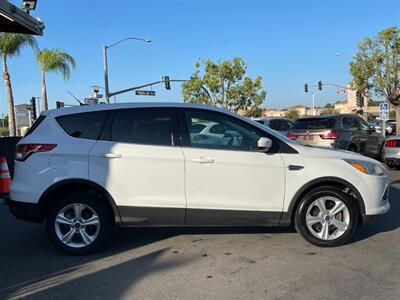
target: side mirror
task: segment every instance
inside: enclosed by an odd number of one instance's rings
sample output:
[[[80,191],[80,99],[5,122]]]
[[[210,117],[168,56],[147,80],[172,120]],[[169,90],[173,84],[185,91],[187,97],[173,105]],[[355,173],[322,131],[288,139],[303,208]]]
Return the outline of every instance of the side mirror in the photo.
[[[262,137],[258,140],[257,144],[257,148],[259,152],[267,152],[271,149],[272,145],[272,140],[268,138],[264,137]]]
[[[370,133],[371,132],[376,132],[376,131],[375,127],[371,126],[369,128]]]

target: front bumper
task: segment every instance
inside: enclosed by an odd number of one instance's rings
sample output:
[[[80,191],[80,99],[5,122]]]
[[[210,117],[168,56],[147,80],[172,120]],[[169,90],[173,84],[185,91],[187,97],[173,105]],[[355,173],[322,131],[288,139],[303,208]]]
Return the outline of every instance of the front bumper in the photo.
[[[389,198],[389,186],[387,186],[380,200],[374,208],[374,209],[369,211],[369,214],[365,215],[362,216],[363,222],[363,224],[367,224],[371,223],[376,220],[375,219],[381,215],[382,215],[389,211],[390,207]]]
[[[35,203],[28,203],[24,202],[14,201],[8,198],[5,202],[9,205],[9,209],[12,214],[17,218],[26,221],[38,223],[42,223],[43,219],[39,205]]]

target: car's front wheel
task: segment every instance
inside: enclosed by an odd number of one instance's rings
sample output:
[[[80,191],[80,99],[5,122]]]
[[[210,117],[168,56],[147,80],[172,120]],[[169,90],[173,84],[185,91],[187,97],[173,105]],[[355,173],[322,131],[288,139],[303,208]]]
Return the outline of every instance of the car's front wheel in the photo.
[[[309,242],[317,246],[324,247],[332,247],[342,245],[350,241],[357,227],[359,216],[358,208],[354,200],[338,188],[330,187],[320,187],[308,193],[301,201],[297,209],[295,217],[295,226],[298,233]]]
[[[51,241],[60,249],[68,254],[79,255],[83,255],[92,252],[108,239],[111,235],[113,223],[108,209],[103,202],[85,193],[75,193],[67,196],[60,199],[50,208],[46,223],[47,233]]]

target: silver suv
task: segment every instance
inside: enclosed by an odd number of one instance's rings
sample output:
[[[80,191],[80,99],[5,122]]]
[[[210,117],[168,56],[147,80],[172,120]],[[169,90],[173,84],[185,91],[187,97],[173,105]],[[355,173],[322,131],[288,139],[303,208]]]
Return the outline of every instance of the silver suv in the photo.
[[[287,136],[293,140],[295,140],[302,144],[306,145],[322,147],[328,147],[342,149],[360,153],[371,157],[380,158],[385,139],[382,135],[376,132],[375,128],[371,126],[365,121],[357,115],[345,114],[340,115],[332,115],[308,116],[298,119],[295,123],[292,129],[288,132]]]

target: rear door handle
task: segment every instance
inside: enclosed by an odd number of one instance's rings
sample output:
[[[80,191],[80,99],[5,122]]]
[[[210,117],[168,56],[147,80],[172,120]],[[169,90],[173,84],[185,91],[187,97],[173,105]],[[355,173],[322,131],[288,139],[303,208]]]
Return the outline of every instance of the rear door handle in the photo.
[[[192,159],[193,162],[198,163],[215,163],[215,160],[211,158],[207,157],[202,157],[198,158]]]
[[[121,154],[109,153],[108,153],[101,154],[102,157],[107,158],[122,158],[122,155]]]

